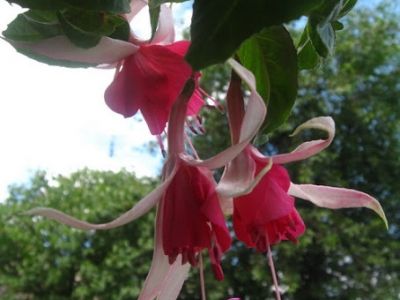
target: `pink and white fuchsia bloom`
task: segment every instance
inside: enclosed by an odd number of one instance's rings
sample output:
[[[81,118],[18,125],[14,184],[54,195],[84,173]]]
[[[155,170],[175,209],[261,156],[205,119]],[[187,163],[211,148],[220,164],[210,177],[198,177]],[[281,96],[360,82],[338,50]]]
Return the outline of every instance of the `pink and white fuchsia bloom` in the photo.
[[[109,223],[93,224],[80,220],[50,208],[35,208],[27,214],[44,216],[76,228],[102,230],[118,227],[135,220],[157,205],[157,213],[155,235],[155,246],[151,268],[141,293],[138,299],[176,299],[192,265],[197,265],[198,256],[202,250],[207,248],[216,278],[222,280],[221,256],[230,246],[230,237],[222,214],[233,214],[236,235],[249,246],[265,252],[265,243],[273,244],[285,239],[294,240],[304,231],[304,225],[294,206],[293,196],[308,200],[320,206],[334,209],[348,207],[368,207],[376,212],[387,222],[378,201],[366,194],[354,190],[312,185],[297,185],[290,182],[286,172],[279,164],[305,159],[328,147],[334,136],[334,124],[332,119],[328,117],[315,118],[301,125],[294,134],[306,129],[313,128],[324,130],[328,133],[327,139],[305,142],[290,153],[267,157],[258,152],[250,143],[262,124],[266,114],[266,109],[264,103],[256,91],[254,75],[231,59],[229,64],[250,89],[250,95],[246,106],[235,91],[233,98],[228,92],[228,110],[233,144],[215,156],[205,160],[196,159],[185,152],[184,130],[187,107],[195,87],[194,78],[188,81],[172,107],[168,125],[168,156],[163,171],[163,182],[152,192],[133,206],[130,210]],[[221,181],[216,185],[210,170],[226,166]],[[256,213],[253,205],[257,205]]]
[[[102,37],[99,43],[95,47],[87,49],[80,48],[71,43],[69,39],[64,36],[58,36],[36,42],[22,42],[8,41],[17,49],[23,49],[38,55],[65,62],[75,62],[102,67],[116,67],[115,78],[105,92],[105,101],[112,110],[126,117],[131,117],[140,110],[152,135],[159,135],[164,131],[172,106],[184,85],[193,72],[191,66],[183,59],[191,42],[183,41],[174,42],[175,38],[174,24],[171,9],[165,5],[161,5],[158,27],[152,39],[147,41],[139,40],[132,31],[129,42],[106,37]],[[196,88],[188,104],[187,115],[197,115],[204,103],[197,81],[200,76],[198,71],[195,76]],[[124,16],[129,22],[146,5],[146,1],[138,0],[131,2],[131,14]]]

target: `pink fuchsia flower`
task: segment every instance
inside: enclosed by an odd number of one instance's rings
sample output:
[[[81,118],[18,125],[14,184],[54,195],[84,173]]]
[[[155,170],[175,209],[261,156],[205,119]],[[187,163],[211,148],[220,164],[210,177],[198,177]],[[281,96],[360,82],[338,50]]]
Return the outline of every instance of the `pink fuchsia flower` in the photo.
[[[294,135],[305,129],[319,129],[327,132],[328,138],[305,142],[289,153],[266,157],[250,145],[240,154],[227,165],[221,180],[218,185],[217,190],[222,198],[226,199],[224,208],[226,213],[233,213],[234,225],[237,236],[249,246],[254,247],[261,251],[266,251],[266,243],[273,244],[286,239],[295,241],[297,237],[303,233],[305,228],[300,216],[295,209],[293,196],[308,200],[319,206],[335,209],[349,207],[367,207],[373,210],[387,223],[383,210],[378,201],[367,194],[354,190],[332,187],[313,185],[300,185],[291,183],[286,171],[280,164],[305,159],[316,154],[329,146],[333,139],[335,131],[334,121],[329,117],[320,117],[309,120],[295,130]],[[241,138],[238,128],[243,117],[243,101],[239,80],[233,76],[228,93],[228,109],[233,145]]]
[[[175,38],[173,18],[171,11],[165,4],[161,8],[158,27],[151,41],[140,41],[132,32],[130,42],[103,37],[95,47],[87,49],[80,48],[71,43],[65,36],[59,36],[32,43],[9,41],[15,48],[31,52],[35,54],[64,62],[76,62],[96,66],[117,67],[117,74],[105,93],[105,99],[108,106],[114,111],[121,114],[125,117],[130,117],[140,110],[153,135],[161,134],[165,128],[172,105],[186,81],[192,74],[191,66],[183,59],[189,46],[188,40],[173,43]],[[189,103],[188,115],[196,115],[204,103],[198,88]],[[136,0],[131,2],[131,13],[125,17],[130,20],[146,5],[146,1]],[[196,80],[201,75],[197,73]]]
[[[233,226],[238,239],[242,241],[249,247],[255,248],[261,252],[266,252],[269,245],[276,244],[283,240],[288,240],[296,242],[298,237],[303,234],[305,230],[305,226],[301,218],[294,205],[294,198],[287,194],[290,186],[290,178],[285,168],[279,165],[274,164],[254,188],[251,192],[245,195],[235,198],[233,202],[234,209],[233,214]],[[245,151],[254,161],[256,165],[256,173],[261,172],[266,166],[265,162],[258,161],[256,157],[252,155],[253,150],[253,146],[248,146]]]
[[[191,93],[184,90],[175,102],[172,109],[168,126],[168,159],[163,170],[163,183],[144,198],[134,205],[131,209],[112,221],[104,224],[94,224],[79,220],[60,211],[49,208],[37,208],[30,210],[25,214],[43,216],[75,228],[86,230],[104,230],[118,227],[133,221],[147,212],[158,203],[155,236],[155,243],[152,264],[139,298],[147,300],[159,297],[165,299],[176,299],[190,269],[191,261],[195,264],[196,256],[202,249],[208,249],[212,266],[218,278],[222,277],[220,265],[221,255],[229,247],[230,241],[222,215],[221,205],[225,202],[215,194],[215,185],[208,169],[215,169],[225,165],[236,156],[243,151],[262,125],[267,110],[262,99],[255,90],[255,80],[251,73],[238,64],[232,66],[250,87],[251,93],[243,118],[250,122],[243,122],[240,128],[241,140],[236,144],[206,160],[195,159],[186,155],[184,145],[184,137],[183,132],[187,106]],[[191,230],[184,233],[185,237],[181,239],[176,234],[181,232],[182,228],[177,229],[178,223],[173,221],[174,217],[194,219],[194,225],[190,224]],[[185,186],[181,192],[179,183],[189,183],[186,174],[193,178],[199,179],[198,184],[193,187]],[[174,205],[183,206],[179,208],[181,216],[176,216]],[[204,221],[209,224],[207,229],[204,228]],[[192,92],[194,83],[192,80]]]
[[[140,46],[137,52],[124,59],[122,66],[122,70],[118,72],[112,83],[107,89],[105,93],[105,100],[109,107],[114,111],[121,114],[125,117],[130,117],[140,110],[153,135],[157,135],[162,133],[166,125],[172,106],[184,84],[192,74],[192,69],[184,59],[186,53],[190,43],[187,41],[181,41],[167,45],[144,45]],[[198,113],[204,103],[198,90],[193,95],[189,103],[188,113],[194,115]],[[200,77],[198,73],[196,77]]]

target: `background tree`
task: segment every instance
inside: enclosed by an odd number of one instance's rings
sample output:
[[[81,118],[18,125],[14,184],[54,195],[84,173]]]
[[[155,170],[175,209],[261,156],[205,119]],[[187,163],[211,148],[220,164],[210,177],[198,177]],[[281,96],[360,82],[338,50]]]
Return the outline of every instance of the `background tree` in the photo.
[[[127,171],[109,172],[83,170],[66,177],[60,176],[49,180],[43,172],[38,172],[27,186],[15,186],[10,189],[10,196],[6,203],[0,205],[0,299],[130,299],[138,295],[148,270],[151,261],[153,245],[153,227],[154,213],[150,213],[134,223],[108,231],[81,231],[38,217],[27,217],[19,214],[37,206],[44,206],[56,208],[92,222],[105,222],[126,211],[137,201],[154,188],[153,179],[138,179]]]

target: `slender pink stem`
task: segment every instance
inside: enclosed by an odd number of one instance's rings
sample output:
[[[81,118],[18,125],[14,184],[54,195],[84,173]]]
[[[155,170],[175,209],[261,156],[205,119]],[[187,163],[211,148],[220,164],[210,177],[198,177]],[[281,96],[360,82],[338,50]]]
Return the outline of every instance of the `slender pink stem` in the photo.
[[[202,253],[199,253],[199,272],[200,278],[201,294],[201,298],[202,300],[206,300],[206,291],[205,287],[204,272],[204,267],[203,262]]]
[[[272,254],[268,237],[268,234],[266,234],[267,248],[267,253],[268,265],[269,265],[273,281],[275,292],[275,294],[276,300],[281,300],[279,285],[272,256]]]
[[[166,157],[166,153],[164,145],[162,139],[161,135],[156,135],[157,141],[159,145],[161,153],[164,159]]]

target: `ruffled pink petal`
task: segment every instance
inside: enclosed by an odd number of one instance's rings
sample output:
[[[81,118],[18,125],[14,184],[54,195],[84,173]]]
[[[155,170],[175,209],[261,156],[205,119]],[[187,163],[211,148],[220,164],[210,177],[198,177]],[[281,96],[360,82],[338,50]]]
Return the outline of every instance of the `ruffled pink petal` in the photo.
[[[206,167],[210,169],[215,169],[226,165],[242,152],[245,147],[249,144],[251,140],[256,134],[261,126],[266,115],[266,108],[261,96],[256,92],[255,79],[252,73],[250,72],[234,60],[230,59],[228,62],[236,72],[248,86],[251,92],[241,128],[239,142],[233,145],[209,159],[203,160],[189,159],[183,156],[181,157],[188,163],[194,165]]]
[[[334,137],[335,133],[335,123],[331,117],[318,117],[311,119],[301,125],[293,132],[292,136],[296,135],[302,131],[306,129],[319,129],[327,132],[328,136],[325,140],[322,139],[305,142],[300,145],[294,150],[290,153],[280,154],[272,156],[274,163],[278,164],[282,164],[296,161],[303,160],[312,156],[318,153],[328,147],[331,143]],[[260,158],[265,156],[261,155],[260,154]]]
[[[69,62],[76,62],[96,65],[107,64],[112,64],[117,62],[134,53],[138,50],[137,46],[131,43],[118,40],[107,37],[103,37],[98,44],[94,47],[87,49],[80,48],[71,43],[65,36],[57,36],[52,38],[47,39],[37,42],[19,42],[7,40],[11,45],[17,49],[27,50],[33,53],[53,59]]]
[[[192,72],[190,66],[184,61],[183,57],[170,50],[166,47],[158,45],[152,45],[148,46],[141,46],[139,51],[125,60],[121,71],[116,77],[105,93],[106,102],[111,109],[127,117],[129,117],[136,113],[137,109],[140,109],[152,134],[157,135],[162,133],[167,122],[172,106],[186,81],[191,75]]]
[[[111,222],[100,224],[95,224],[80,220],[55,209],[49,208],[42,208],[40,207],[32,209],[24,213],[26,215],[33,215],[42,216],[59,222],[74,228],[85,230],[104,230],[119,227],[133,221],[146,213],[157,204],[176,173],[175,167],[172,172],[164,182],[149,194],[137,203],[129,210]]]
[[[151,39],[151,44],[162,44],[160,45],[170,44],[174,42],[175,38],[174,22],[171,8],[164,4],[160,6],[160,12],[157,30],[156,31],[152,40]]]
[[[289,194],[295,197],[311,201],[313,203],[318,206],[333,209],[345,208],[362,207],[366,207],[373,210],[381,217],[385,224],[388,228],[388,223],[384,212],[379,202],[371,196],[365,193],[356,190],[341,188],[326,186],[307,184],[297,184],[291,183],[289,190]]]

